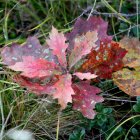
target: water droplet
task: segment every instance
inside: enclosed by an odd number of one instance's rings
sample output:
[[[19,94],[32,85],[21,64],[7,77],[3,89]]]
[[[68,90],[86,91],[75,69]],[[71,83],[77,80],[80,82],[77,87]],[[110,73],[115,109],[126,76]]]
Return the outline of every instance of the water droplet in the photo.
[[[37,50],[34,52],[39,54],[41,52]]]
[[[52,73],[52,71],[49,71],[49,73]]]
[[[99,49],[99,47],[97,47],[96,46],[95,51],[98,51]]]
[[[99,60],[99,56],[96,56],[96,60]]]
[[[49,53],[49,49],[46,49],[42,52],[46,53]]]
[[[108,47],[109,48],[111,48],[111,44],[109,42]]]
[[[86,106],[87,105],[83,105],[81,106],[85,108]]]
[[[46,54],[45,59],[48,59],[49,56],[48,57]]]
[[[29,46],[28,44],[28,48],[32,48],[32,47],[31,43]]]
[[[91,100],[91,104],[95,103],[94,99],[92,102]]]
[[[65,49],[62,49],[62,53],[66,52],[65,51]]]
[[[17,58],[16,57],[12,57],[12,60],[17,60]]]

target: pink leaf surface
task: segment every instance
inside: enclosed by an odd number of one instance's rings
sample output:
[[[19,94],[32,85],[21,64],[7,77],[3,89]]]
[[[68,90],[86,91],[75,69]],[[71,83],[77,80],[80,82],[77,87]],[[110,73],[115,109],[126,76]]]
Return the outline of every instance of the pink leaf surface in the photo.
[[[66,59],[66,52],[65,52],[68,46],[65,42],[66,40],[65,35],[64,37],[63,33],[58,33],[58,30],[56,28],[52,27],[52,30],[49,37],[51,38],[47,40],[47,42],[49,46],[49,48],[53,50],[53,54],[57,56],[59,61],[62,66],[66,68],[67,64]]]
[[[41,83],[36,83],[27,78],[26,78],[18,75],[14,77],[14,81],[18,83],[19,84],[21,84],[19,85],[28,89],[28,91],[35,93],[37,95],[49,94],[53,94],[55,92],[55,88],[53,87],[51,83],[43,85],[39,84]]]
[[[74,26],[73,30],[69,33],[66,34],[67,40],[69,40],[70,44],[69,50],[70,48],[70,50],[73,49],[74,44],[73,41],[77,36],[80,36],[84,34],[89,31],[95,31],[95,29],[98,33],[98,36],[99,40],[97,42],[97,48],[100,44],[100,40],[102,42],[110,43],[111,39],[112,41],[112,36],[108,36],[107,34],[108,22],[104,21],[101,17],[91,16],[88,20],[81,18],[77,19],[74,25]]]
[[[93,74],[92,74],[89,72],[85,73],[77,72],[72,75],[76,75],[79,79],[84,80],[82,79],[87,79],[88,80],[93,79],[97,77],[97,75]]]
[[[48,60],[40,59],[35,59],[34,57],[30,56],[26,56],[25,58],[25,55],[22,59],[24,60],[22,62],[18,62],[14,64],[16,65],[9,66],[9,68],[15,71],[19,71],[22,72],[21,75],[29,78],[37,78],[35,77],[39,78],[47,76],[50,76],[54,74],[62,74],[58,71],[57,70],[57,65],[55,63],[47,61]]]
[[[51,52],[48,47],[49,46],[41,46],[41,44],[40,44],[38,39],[35,37],[28,37],[27,41],[25,41],[27,42],[21,45],[17,44],[12,44],[11,47],[4,47],[4,48],[1,53],[1,54],[3,61],[5,64],[11,66],[9,65],[14,65],[15,63],[23,61],[22,60],[23,56],[32,56],[37,59],[42,58],[42,59],[46,59],[46,60],[55,62],[55,58],[51,53]]]
[[[65,74],[67,75],[63,75],[60,77],[58,82],[54,84],[55,90],[56,88],[56,92],[57,93],[53,94],[53,98],[56,99],[58,99],[59,104],[60,104],[62,109],[65,109],[67,105],[68,102],[72,103],[72,95],[73,95],[75,94],[72,87],[71,86],[72,82],[71,80],[72,78],[70,74]]]
[[[92,86],[87,82],[83,81],[76,84],[73,84],[72,86],[75,92],[75,95],[71,96],[73,97],[73,109],[80,111],[83,115],[85,117],[90,118],[88,119],[93,119],[96,114],[97,113],[93,110],[95,107],[96,103],[102,102],[104,101],[103,97],[102,97],[98,95],[96,95],[96,94],[101,92],[102,91],[98,88],[94,86]]]
[[[71,68],[84,56],[90,53],[92,48],[95,48],[96,46],[95,42],[96,42],[98,38],[97,37],[97,32],[95,31],[91,32],[88,32],[84,35],[80,36],[76,38],[75,37],[74,44],[74,48],[71,53],[69,57],[69,67]]]

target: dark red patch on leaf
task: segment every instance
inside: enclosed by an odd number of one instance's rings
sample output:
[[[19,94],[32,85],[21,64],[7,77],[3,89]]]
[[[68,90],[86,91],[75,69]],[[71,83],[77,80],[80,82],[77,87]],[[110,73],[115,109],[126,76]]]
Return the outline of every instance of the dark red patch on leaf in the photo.
[[[85,117],[90,118],[88,119],[93,119],[96,114],[97,113],[93,110],[95,107],[96,103],[102,102],[103,101],[103,97],[96,95],[97,94],[101,92],[102,91],[98,88],[94,86],[91,86],[89,82],[83,82],[85,81],[81,82],[80,82],[76,84],[73,84],[72,86],[75,92],[75,95],[71,96],[73,97],[73,109],[80,111],[83,115]]]
[[[120,47],[119,43],[114,42],[108,43],[110,44],[101,42],[100,48],[97,50],[93,50],[89,55],[86,62],[82,65],[82,71],[86,72],[90,72],[95,74],[102,78],[107,79],[105,78],[110,78],[112,77],[112,73],[119,70],[123,67],[123,63],[122,60],[125,55],[127,52],[126,50]]]

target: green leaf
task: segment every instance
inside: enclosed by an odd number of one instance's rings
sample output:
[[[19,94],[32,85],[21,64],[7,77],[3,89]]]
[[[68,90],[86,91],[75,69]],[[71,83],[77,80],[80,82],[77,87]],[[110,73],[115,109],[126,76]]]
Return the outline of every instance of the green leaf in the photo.
[[[108,114],[112,113],[112,108],[104,108],[103,111],[103,113]]]
[[[136,99],[137,99],[137,103],[140,103],[140,96],[137,96]]]
[[[97,121],[98,126],[100,126],[100,127],[104,125],[104,123],[101,119]]]
[[[103,108],[103,105],[99,103],[98,104],[97,102],[96,107],[97,112],[101,112]]]
[[[135,112],[140,112],[140,103],[139,103],[135,105],[134,104],[133,108]]]
[[[85,129],[83,128],[81,129],[79,129],[75,130],[71,135],[70,133],[69,140],[84,140],[85,133]]]
[[[132,128],[131,131],[132,132],[134,136],[138,135],[138,130],[136,128]]]
[[[104,122],[108,121],[107,120],[107,116],[106,115],[102,115],[101,120]]]

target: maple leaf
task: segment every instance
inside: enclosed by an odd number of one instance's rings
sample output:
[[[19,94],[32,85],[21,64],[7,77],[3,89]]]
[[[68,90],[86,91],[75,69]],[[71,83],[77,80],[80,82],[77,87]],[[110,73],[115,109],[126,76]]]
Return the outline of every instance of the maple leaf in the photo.
[[[56,28],[52,27],[52,30],[49,37],[50,39],[47,40],[47,42],[49,46],[49,48],[53,50],[53,54],[57,56],[59,61],[62,66],[66,68],[67,64],[66,57],[66,52],[65,52],[68,46],[65,42],[66,42],[66,38],[64,37],[63,33],[58,33],[58,30]]]
[[[23,56],[22,60],[24,61],[15,63],[15,65],[13,65],[9,66],[9,68],[15,71],[20,71],[22,72],[21,75],[29,78],[34,78],[38,77],[39,78],[47,76],[50,76],[54,74],[57,75],[57,74],[61,74],[61,72],[56,69],[58,69],[56,64],[54,62],[50,62],[46,60],[42,59],[35,59],[34,57],[30,56]]]
[[[89,31],[94,31],[96,30],[98,34],[98,40],[96,44],[97,44],[97,46],[98,48],[100,44],[100,40],[102,42],[110,43],[112,39],[112,36],[108,36],[107,33],[108,22],[105,22],[101,17],[91,16],[88,20],[80,18],[77,19],[74,25],[74,26],[73,30],[69,33],[66,34],[67,40],[69,40],[70,45],[69,45],[70,47],[69,48],[70,50],[73,49],[74,45],[74,42],[73,42],[76,37],[79,36],[80,36],[87,33]]]
[[[113,74],[113,80],[116,85],[123,91],[127,94],[131,96],[140,96],[140,50],[139,45],[140,47],[140,43],[139,39],[135,38],[131,38],[125,37],[121,40],[120,39],[121,46],[127,50],[128,52],[124,58],[123,59],[124,65],[125,67],[121,70]]]
[[[119,43],[114,42],[108,43],[110,44],[101,42],[100,48],[96,50],[92,50],[92,52],[88,55],[87,60],[83,63],[81,67],[81,71],[94,73],[95,74],[102,78],[107,79],[105,78],[110,78],[112,77],[112,73],[119,70],[123,67],[123,62],[122,60],[125,55],[127,52],[126,50],[120,47]]]
[[[138,68],[137,68],[133,71],[126,68],[121,69],[123,70],[118,71],[113,74],[113,80],[116,85],[123,91],[127,94],[131,96],[140,96],[140,67]]]
[[[80,111],[83,115],[85,117],[90,118],[88,119],[93,119],[96,114],[97,113],[93,110],[95,107],[96,103],[103,102],[103,97],[99,96],[100,95],[95,95],[101,92],[102,91],[98,88],[94,86],[91,86],[89,82],[85,82],[83,81],[84,82],[80,82],[72,85],[73,88],[75,92],[75,95],[71,96],[73,97],[73,109]]]
[[[97,37],[97,32],[95,31],[92,32],[88,32],[84,35],[80,36],[76,38],[75,37],[74,44],[74,48],[71,53],[69,57],[69,65],[70,69],[84,56],[90,53],[92,48],[96,47],[95,41],[96,42],[98,38]]]
[[[53,94],[53,98],[56,99],[58,99],[59,104],[60,104],[62,109],[66,108],[68,102],[72,103],[72,95],[73,95],[75,94],[72,87],[71,86],[72,82],[71,80],[72,78],[70,74],[65,74],[67,75],[63,75],[60,77],[58,82],[54,84],[55,89],[56,87],[56,92],[57,93]]]
[[[53,86],[53,84],[49,83],[42,85],[41,83],[37,82],[32,82],[34,81],[30,79],[19,75],[15,75],[17,76],[14,76],[14,81],[17,82],[20,86],[25,87],[29,90],[28,91],[35,93],[37,95],[49,94],[50,95],[54,93],[55,93],[56,90],[55,89]]]
[[[7,65],[13,65],[18,62],[22,62],[23,55],[24,56],[32,56],[37,59],[41,59],[40,58],[50,61],[56,62],[55,56],[52,55],[50,50],[49,49],[47,45],[43,46],[40,45],[39,40],[35,37],[28,37],[27,41],[25,42],[27,43],[21,44],[23,45],[15,44],[15,43],[10,46],[12,47],[4,47],[1,53],[2,58],[4,63]]]
[[[96,47],[95,42],[98,40],[97,35],[97,31],[90,31],[82,35],[77,37],[74,41],[75,43],[74,48],[71,53],[72,54],[67,53],[67,49],[68,45],[65,41],[67,40],[62,33],[58,33],[57,29],[53,28],[49,38],[47,41],[48,44],[45,44],[43,48],[36,37],[29,37],[26,43],[22,44],[23,45],[14,44],[10,47],[5,47],[2,51],[2,58],[4,63],[11,69],[15,71],[19,71],[22,73],[17,74],[13,79],[22,86],[27,88],[30,91],[38,95],[47,94],[51,95],[54,99],[58,99],[59,104],[61,105],[61,109],[66,108],[67,104],[72,102],[72,98],[77,101],[77,100],[81,95],[84,102],[80,101],[81,102],[91,109],[85,113],[82,109],[82,113],[89,118],[93,118],[93,110],[91,111],[94,107],[95,103],[89,104],[90,99],[86,99],[86,95],[92,99],[94,97],[93,101],[98,102],[102,101],[102,97],[99,97],[95,94],[100,91],[98,88],[90,86],[91,85],[84,82],[72,85],[73,81],[72,76],[75,75],[81,80],[85,79],[89,80],[96,77],[96,75],[89,72],[85,73],[76,72],[72,74],[71,68],[84,57],[91,52],[92,49]],[[82,88],[86,88],[83,92],[81,91],[79,92],[80,94],[75,95],[75,92],[78,93],[76,89],[77,85]],[[67,67],[67,61],[66,57],[68,57],[68,61],[69,65]],[[86,92],[87,88],[91,88],[88,92]]]
[[[123,57],[123,61],[125,65],[126,66],[131,67],[135,67],[140,66],[140,49],[139,45],[140,47],[140,42],[138,38],[132,38],[124,37],[124,38],[120,40],[121,47],[126,49],[128,52],[124,58]]]
[[[82,79],[87,79],[88,80],[93,79],[97,77],[97,75],[93,74],[89,73],[91,72],[86,73],[76,72],[72,75],[76,75],[79,79],[84,80]]]

